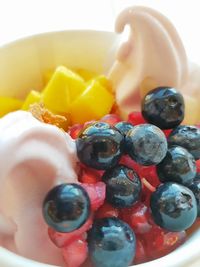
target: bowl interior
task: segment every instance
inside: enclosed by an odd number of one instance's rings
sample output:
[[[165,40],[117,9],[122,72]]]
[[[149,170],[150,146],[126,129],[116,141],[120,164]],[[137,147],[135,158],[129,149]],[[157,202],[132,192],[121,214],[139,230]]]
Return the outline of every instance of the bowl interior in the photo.
[[[39,90],[43,88],[43,75],[46,70],[54,69],[57,65],[64,65],[73,68],[85,68],[100,73],[106,72],[113,61],[118,41],[116,34],[108,32],[86,31],[66,31],[62,32],[58,32],[38,35],[25,39],[17,41],[0,48],[0,96],[11,96],[23,98],[27,94],[30,89],[35,89]],[[186,266],[193,261],[196,262],[199,256],[200,250],[199,242],[200,238],[200,229],[195,232],[184,245],[169,255],[155,261],[139,265],[137,267],[181,267]],[[41,264],[16,255],[0,247],[0,267],[47,267],[50,265]],[[200,266],[200,261],[198,265]]]

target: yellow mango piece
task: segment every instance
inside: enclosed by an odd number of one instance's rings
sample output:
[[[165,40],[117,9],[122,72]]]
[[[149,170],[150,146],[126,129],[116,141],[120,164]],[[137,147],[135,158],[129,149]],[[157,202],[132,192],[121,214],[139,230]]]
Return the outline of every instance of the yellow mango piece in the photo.
[[[43,78],[45,86],[50,80],[54,72],[54,70],[48,70],[44,73]]]
[[[97,81],[109,91],[112,92],[112,85],[110,80],[104,75],[101,75],[97,76],[93,79]]]
[[[75,73],[63,66],[59,66],[54,73],[51,78],[49,82],[44,89],[42,93],[43,93],[43,102],[46,108],[47,108],[51,111],[57,113],[67,113],[69,109],[70,104],[74,101],[76,97],[82,93],[85,88],[85,84],[83,79],[79,75]]]
[[[21,109],[24,110],[29,110],[31,104],[37,103],[41,102],[41,97],[42,97],[40,92],[33,90],[31,90],[29,94],[27,96],[23,104]]]
[[[86,81],[88,81],[95,77],[96,75],[96,73],[92,71],[84,69],[78,69],[74,71],[76,71],[76,73],[77,73]]]
[[[83,123],[87,121],[100,119],[100,118],[109,113],[114,103],[114,96],[104,87],[97,81],[94,80],[90,82],[90,83],[85,90],[72,104],[70,110],[72,124],[79,123]]]
[[[21,107],[23,103],[21,100],[15,98],[7,97],[0,97],[0,117],[4,116],[5,115],[10,112],[15,111],[21,108]]]

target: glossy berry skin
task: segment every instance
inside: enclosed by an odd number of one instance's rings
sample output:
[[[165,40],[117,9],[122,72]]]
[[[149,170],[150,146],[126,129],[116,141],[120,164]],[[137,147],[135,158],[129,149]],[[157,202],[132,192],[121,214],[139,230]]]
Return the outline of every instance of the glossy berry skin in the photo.
[[[176,145],[181,146],[188,150],[194,157],[196,160],[199,159],[200,159],[200,130],[198,127],[185,125],[181,125],[177,127],[171,132],[171,133],[168,138],[168,141],[169,145]]]
[[[62,184],[57,186],[50,190],[45,199],[43,205],[43,215],[45,220],[48,225],[56,231],[66,233],[71,232],[81,227],[87,220],[90,214],[90,201],[89,197],[87,193],[80,185],[71,183],[73,184]]]
[[[139,164],[148,166],[151,165],[155,165],[162,161],[162,160],[165,156],[167,152],[167,141],[165,136],[163,132],[157,127],[151,124],[142,124],[136,126],[131,130],[127,133],[125,140],[126,146],[129,156]]]
[[[182,231],[188,229],[195,221],[197,217],[197,203],[194,195],[192,191],[188,188],[182,185],[170,182],[160,185],[155,192],[151,196],[150,206],[152,211],[152,215],[156,224],[165,229],[174,232]]]
[[[200,177],[197,179],[196,179],[188,186],[194,194],[197,201],[198,213],[198,217],[200,217]]]
[[[173,128],[177,126],[183,121],[184,117],[184,109],[185,109],[183,96],[174,88],[168,87],[159,87],[150,91],[144,98],[142,102],[142,114],[143,116],[148,122],[153,124],[157,126],[162,129],[169,129]]]
[[[115,167],[106,171],[101,179],[105,182],[106,186],[106,201],[115,207],[120,208],[129,207],[131,206],[139,199],[141,191],[141,183],[140,179],[138,175],[134,170],[122,165],[119,165]]]
[[[99,219],[94,223],[92,228],[89,232],[88,237],[89,252],[95,267],[109,267],[113,266],[118,267],[126,267],[130,265],[135,257],[136,243],[135,235],[129,225],[120,220],[116,218],[102,218],[104,219]]]
[[[184,185],[186,185],[192,182],[195,177],[196,173],[196,165],[194,157],[185,149],[179,146],[173,146],[168,149],[166,156],[161,163],[157,165],[157,173],[161,182],[165,182],[170,181],[180,183]]]
[[[81,133],[76,141],[77,153],[79,160],[86,165],[93,168],[98,169],[107,169],[111,167],[116,165],[120,158],[122,153],[123,147],[124,136],[115,128],[107,123],[103,122],[98,122],[88,127]]]
[[[128,122],[123,121],[121,122],[120,122],[116,124],[115,123],[115,128],[117,128],[121,133],[122,134],[125,136],[128,132],[130,130],[134,128],[134,126],[132,124]]]

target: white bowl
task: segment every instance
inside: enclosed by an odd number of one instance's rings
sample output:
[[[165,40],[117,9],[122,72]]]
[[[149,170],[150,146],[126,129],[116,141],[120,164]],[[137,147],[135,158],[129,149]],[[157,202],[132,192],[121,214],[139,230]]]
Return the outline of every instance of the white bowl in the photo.
[[[25,39],[17,41],[0,48],[0,96],[15,96],[23,98],[30,89],[41,89],[43,86],[43,72],[49,69],[53,69],[59,65],[65,65],[74,68],[86,68],[101,73],[108,67],[113,59],[114,52],[118,38],[114,33],[93,31],[65,31],[63,32],[58,32],[38,35]],[[200,229],[198,229],[188,240],[185,244],[172,253],[160,259],[147,263],[136,266],[141,267],[196,267],[200,266]],[[50,265],[42,264],[19,256],[3,248],[0,248],[0,267],[50,267]]]

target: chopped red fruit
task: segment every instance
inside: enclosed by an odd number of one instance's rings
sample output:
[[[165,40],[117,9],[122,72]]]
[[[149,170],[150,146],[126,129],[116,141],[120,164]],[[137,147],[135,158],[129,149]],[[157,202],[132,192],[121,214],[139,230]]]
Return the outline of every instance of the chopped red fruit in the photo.
[[[136,242],[136,252],[134,262],[134,264],[138,264],[143,263],[146,261],[147,261],[145,249],[143,241],[139,239],[139,238],[137,235]]]
[[[112,217],[118,217],[119,215],[119,210],[116,208],[115,208],[111,205],[107,203],[103,203],[105,204],[99,208],[96,214],[96,218],[101,219],[99,218]]]
[[[185,242],[186,238],[186,233],[185,231],[179,232],[165,232],[167,231],[161,229],[156,231],[155,232],[155,228],[154,228],[151,233],[146,235],[145,238],[145,243],[146,251],[147,255],[151,260],[159,258],[168,254],[174,250],[178,247],[183,243]]]
[[[139,174],[142,180],[142,178],[144,178],[154,187],[156,187],[161,184],[160,183],[157,173],[156,168],[156,166],[141,166],[139,170]]]
[[[85,128],[92,124],[96,122],[97,121],[93,120],[91,121],[85,122],[83,128]]]
[[[56,246],[60,248],[64,247],[78,239],[82,238],[85,234],[91,227],[93,222],[93,216],[91,215],[87,221],[86,220],[85,224],[78,229],[72,232],[68,233],[63,233],[57,232],[53,229],[52,228],[48,228],[48,234],[51,240]]]
[[[79,177],[79,181],[82,183],[91,184],[95,184],[101,180],[101,177],[102,175],[100,171],[89,168],[83,168],[82,166],[81,171]]]
[[[108,123],[113,126],[117,123],[121,121],[121,119],[118,115],[114,114],[107,114],[109,115],[105,115],[100,121]]]
[[[141,168],[141,165],[138,164],[127,155],[123,155],[120,160],[120,164],[122,164],[134,170],[135,170],[138,174]]]
[[[99,207],[103,205],[105,198],[106,191],[106,187],[105,183],[101,182],[99,182],[95,184],[89,184],[83,183],[81,184],[82,186],[87,192],[90,198],[91,204],[91,209],[94,211],[98,209]]]
[[[76,124],[74,125],[70,128],[68,133],[69,133],[70,136],[74,139],[76,139],[78,136],[80,132],[83,128],[83,125],[79,124]]]
[[[200,159],[196,161],[197,173],[200,173]]]
[[[62,254],[66,263],[67,267],[78,267],[82,265],[85,261],[87,257],[88,253],[88,246],[86,241],[81,239],[77,239],[79,240],[75,240],[74,242],[67,246],[63,248],[62,249]]]
[[[168,130],[163,130],[164,133],[166,137],[168,137],[172,131],[172,129],[166,129]]]
[[[130,208],[123,209],[121,212],[121,216],[122,220],[123,220],[129,224],[136,234],[143,234],[148,232],[152,229],[152,225],[149,223],[149,219],[150,215],[148,207],[142,203],[137,203],[137,204]]]
[[[134,125],[137,125],[141,124],[146,123],[146,121],[143,117],[141,113],[142,112],[133,112],[129,114],[128,117],[128,122],[129,122]]]

